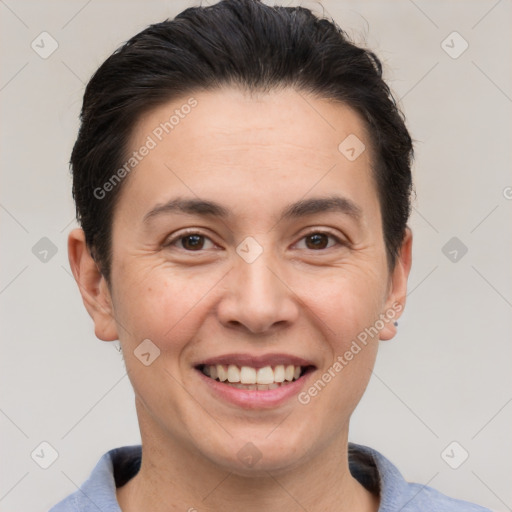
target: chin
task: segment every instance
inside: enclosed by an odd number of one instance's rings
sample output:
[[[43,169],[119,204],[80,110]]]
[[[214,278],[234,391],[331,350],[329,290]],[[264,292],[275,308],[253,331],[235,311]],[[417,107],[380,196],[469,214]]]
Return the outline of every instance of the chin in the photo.
[[[253,434],[255,429],[251,429],[251,435],[243,435],[223,441],[223,445],[219,447],[219,451],[212,452],[213,445],[209,444],[207,453],[203,452],[206,457],[215,464],[234,474],[251,477],[268,477],[268,473],[275,473],[286,472],[300,465],[305,455],[305,449],[298,450],[298,446],[305,448],[303,443],[289,436],[281,435],[275,433],[269,434],[273,430],[265,428],[259,437]]]

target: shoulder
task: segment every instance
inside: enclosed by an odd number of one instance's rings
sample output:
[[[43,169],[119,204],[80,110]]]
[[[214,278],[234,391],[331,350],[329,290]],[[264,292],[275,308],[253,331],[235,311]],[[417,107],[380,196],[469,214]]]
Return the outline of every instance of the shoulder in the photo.
[[[78,493],[80,491],[76,491],[52,507],[48,512],[75,512],[84,510],[83,506],[80,505],[80,501]]]
[[[381,502],[379,512],[394,512],[398,510],[402,512],[492,512],[488,509],[469,502],[449,497],[431,487],[421,484],[407,482],[396,467],[389,460],[376,450],[365,446],[349,443],[349,461],[352,475],[368,488],[379,489]]]
[[[425,485],[406,482],[405,487],[400,494],[394,498],[396,505],[393,502],[393,507],[399,505],[401,512],[491,512],[489,509],[466,501],[453,498],[441,493],[433,488]],[[398,509],[389,507],[389,511]]]
[[[116,497],[116,488],[124,483],[137,472],[140,465],[141,445],[135,445],[112,449],[103,455],[98,462],[88,478],[77,491],[71,494],[51,508],[49,512],[96,512],[100,510],[104,512],[121,512]]]

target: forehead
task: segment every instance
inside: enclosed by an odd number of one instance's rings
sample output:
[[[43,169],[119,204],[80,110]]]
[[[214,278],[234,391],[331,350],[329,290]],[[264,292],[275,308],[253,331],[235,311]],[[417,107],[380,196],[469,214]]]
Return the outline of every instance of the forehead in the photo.
[[[135,207],[147,207],[154,203],[168,200],[170,195],[221,199],[242,211],[247,210],[259,203],[268,208],[311,194],[318,196],[334,190],[361,202],[375,202],[376,196],[371,169],[370,143],[364,122],[358,114],[346,105],[318,99],[293,89],[283,89],[266,93],[250,94],[235,88],[225,88],[211,91],[201,91],[173,100],[146,113],[135,126],[129,145],[128,155],[147,146],[152,147],[137,164],[126,183],[122,195],[137,199]]]
[[[287,144],[296,145],[297,151],[311,149],[321,153],[336,151],[340,142],[350,135],[357,135],[362,139],[367,137],[365,125],[359,114],[345,104],[328,100],[315,98],[305,92],[287,88],[265,92],[250,92],[235,88],[227,87],[192,93],[152,109],[141,118],[134,128],[130,144],[134,146],[150,133],[157,143],[170,144],[182,139],[200,144],[206,150],[218,144],[226,145],[245,143],[255,145],[282,147]]]

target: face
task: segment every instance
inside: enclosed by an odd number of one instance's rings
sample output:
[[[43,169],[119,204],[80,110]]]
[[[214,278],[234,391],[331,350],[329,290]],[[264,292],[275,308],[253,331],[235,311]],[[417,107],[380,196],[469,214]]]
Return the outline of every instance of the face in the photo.
[[[135,394],[142,436],[172,445],[237,473],[249,472],[245,455],[257,456],[259,469],[276,471],[297,466],[319,456],[336,442],[346,442],[349,418],[366,387],[374,364],[379,339],[390,339],[403,304],[410,261],[410,235],[393,272],[388,270],[379,203],[371,169],[372,159],[370,142],[361,118],[348,107],[289,90],[250,96],[233,88],[194,94],[195,105],[186,97],[155,109],[140,120],[131,139],[131,152],[153,145],[126,179],[113,220],[111,290],[100,277],[96,299],[103,307],[88,303],[98,337],[107,341],[119,338]],[[275,383],[244,385],[245,390],[218,380],[226,370],[230,380],[237,381],[240,368],[243,380]],[[181,114],[171,130],[165,123],[177,108]],[[298,380],[286,381],[294,371]]]

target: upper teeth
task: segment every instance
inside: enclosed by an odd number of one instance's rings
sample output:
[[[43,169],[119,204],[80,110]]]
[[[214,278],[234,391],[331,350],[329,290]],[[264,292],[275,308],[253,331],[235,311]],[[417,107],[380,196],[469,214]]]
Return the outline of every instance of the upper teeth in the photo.
[[[278,365],[274,367],[268,366],[258,369],[246,366],[239,367],[235,365],[231,364],[226,367],[225,365],[205,365],[202,372],[214,379],[218,379],[222,382],[227,381],[231,383],[254,384],[264,384],[281,383],[285,381],[291,381],[299,378],[301,371],[301,367],[292,365]]]

